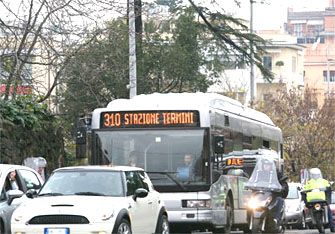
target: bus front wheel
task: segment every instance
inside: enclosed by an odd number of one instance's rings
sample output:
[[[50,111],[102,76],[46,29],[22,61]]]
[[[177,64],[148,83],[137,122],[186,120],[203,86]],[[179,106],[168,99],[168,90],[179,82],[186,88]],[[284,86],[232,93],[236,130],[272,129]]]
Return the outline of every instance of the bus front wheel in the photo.
[[[225,207],[227,216],[226,219],[226,223],[225,227],[221,228],[217,228],[212,232],[215,233],[225,233],[229,234],[231,231],[231,230],[233,223],[233,218],[234,214],[233,209],[233,204],[231,196],[228,196],[226,201],[226,205]]]

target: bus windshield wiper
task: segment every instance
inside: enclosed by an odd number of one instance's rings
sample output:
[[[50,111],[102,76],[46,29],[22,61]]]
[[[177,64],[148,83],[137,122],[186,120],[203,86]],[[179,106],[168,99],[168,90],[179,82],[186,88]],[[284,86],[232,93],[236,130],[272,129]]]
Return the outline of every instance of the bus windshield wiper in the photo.
[[[177,180],[170,175],[175,173],[177,172],[163,172],[151,171],[147,171],[148,174],[160,174],[165,175],[172,181],[182,189],[185,191],[187,191],[187,190],[184,185],[183,185]]]
[[[61,196],[65,194],[60,193],[55,193],[49,192],[51,193],[44,193],[37,195],[40,196]]]
[[[81,195],[94,196],[105,196],[105,194],[94,192],[78,192],[73,194],[77,195]]]

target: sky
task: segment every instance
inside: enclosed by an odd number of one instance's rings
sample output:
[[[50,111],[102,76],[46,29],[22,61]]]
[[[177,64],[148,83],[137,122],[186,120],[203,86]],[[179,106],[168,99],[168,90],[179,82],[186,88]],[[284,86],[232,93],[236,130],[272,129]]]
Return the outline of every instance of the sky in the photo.
[[[287,11],[288,7],[292,8],[296,11],[300,10],[304,11],[323,10],[328,6],[328,0],[252,0],[256,3],[253,4],[253,14],[254,30],[269,29],[278,29],[283,28],[284,23],[287,19]],[[192,0],[196,3],[199,3],[207,7],[215,9],[219,8],[224,9],[225,13],[230,13],[237,17],[243,18],[249,21],[250,19],[250,0],[236,0],[241,2],[241,7],[237,7],[233,0]],[[0,3],[0,17],[2,18],[3,15],[2,12],[4,6]],[[6,0],[12,3],[18,3],[21,1],[15,0]],[[126,2],[126,0],[112,0],[118,2]],[[144,2],[152,2],[155,0],[141,0]],[[219,3],[219,5],[215,5],[213,2]],[[184,1],[188,2],[188,0],[184,0]]]
[[[270,29],[278,29],[283,28],[283,24],[287,21],[287,11],[288,7],[292,8],[296,11],[311,11],[324,10],[328,5],[328,0],[254,0],[253,9],[253,16],[254,28],[255,30]],[[236,16],[249,20],[250,18],[250,0],[241,0],[241,8],[236,7],[233,0],[221,0],[222,4],[222,8],[235,15]],[[210,0],[202,0],[206,2],[210,2]]]

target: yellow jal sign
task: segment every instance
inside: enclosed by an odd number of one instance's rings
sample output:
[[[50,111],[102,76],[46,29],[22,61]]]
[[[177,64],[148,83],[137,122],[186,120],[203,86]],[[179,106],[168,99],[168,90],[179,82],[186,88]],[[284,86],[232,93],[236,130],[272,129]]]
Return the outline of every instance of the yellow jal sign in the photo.
[[[134,128],[157,127],[200,127],[199,111],[122,111],[120,112],[101,112],[100,128]]]
[[[241,158],[230,158],[226,160],[226,165],[229,166],[243,166],[244,160]]]

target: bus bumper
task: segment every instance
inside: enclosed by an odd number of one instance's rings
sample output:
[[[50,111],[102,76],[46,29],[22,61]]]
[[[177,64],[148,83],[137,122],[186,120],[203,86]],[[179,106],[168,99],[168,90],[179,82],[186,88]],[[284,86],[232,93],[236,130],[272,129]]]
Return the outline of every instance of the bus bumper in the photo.
[[[226,218],[227,214],[226,210],[215,210],[217,211],[209,210],[178,210],[174,211],[168,210],[168,215],[170,224],[171,223],[200,223],[204,224],[207,223],[213,226],[217,225],[221,226],[226,224]]]

